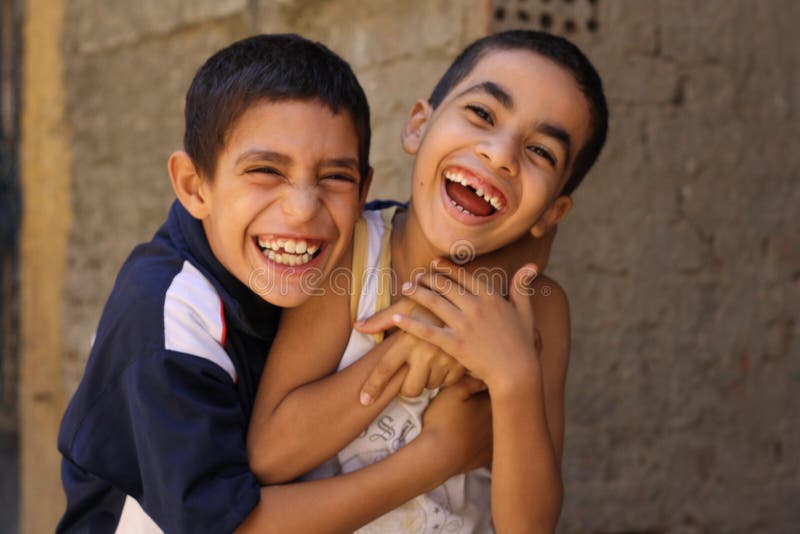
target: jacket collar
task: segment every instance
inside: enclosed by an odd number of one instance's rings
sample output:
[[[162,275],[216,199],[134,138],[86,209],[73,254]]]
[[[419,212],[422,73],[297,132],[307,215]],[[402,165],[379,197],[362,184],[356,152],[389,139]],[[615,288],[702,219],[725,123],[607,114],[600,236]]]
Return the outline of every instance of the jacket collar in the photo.
[[[209,280],[222,298],[228,322],[233,320],[238,328],[255,337],[262,339],[271,339],[275,333],[281,309],[265,301],[227,271],[213,254],[204,231],[201,221],[194,218],[176,199],[171,207],[168,220],[169,235],[178,247],[187,257]]]

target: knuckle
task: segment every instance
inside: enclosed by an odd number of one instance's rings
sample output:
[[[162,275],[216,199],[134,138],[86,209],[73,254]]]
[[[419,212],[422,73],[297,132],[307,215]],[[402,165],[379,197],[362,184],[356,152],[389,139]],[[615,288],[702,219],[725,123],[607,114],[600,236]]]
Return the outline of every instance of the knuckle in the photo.
[[[439,350],[437,358],[437,363],[442,367],[446,369],[451,370],[457,369],[460,365],[457,361],[450,356],[445,353],[440,352]]]
[[[419,287],[415,290],[414,295],[418,302],[424,305],[427,305],[431,303],[433,296],[428,288]],[[415,316],[424,316],[423,310],[418,308],[415,312]]]
[[[479,299],[470,299],[463,304],[462,310],[469,318],[474,319],[479,319],[481,315],[482,309],[485,314],[485,308],[480,303]]]
[[[427,337],[431,336],[433,332],[433,327],[430,325],[426,323],[423,323],[419,324],[419,329],[420,333]]]
[[[404,385],[401,389],[401,395],[408,397],[416,397],[420,395],[422,391],[422,387],[415,385]]]
[[[433,366],[437,364],[437,366],[441,364],[440,359],[438,356],[438,349],[434,346],[427,344],[425,352],[425,358],[428,363]]]
[[[382,361],[376,368],[373,373],[373,377],[377,380],[382,380],[394,373],[396,366],[389,362]]]

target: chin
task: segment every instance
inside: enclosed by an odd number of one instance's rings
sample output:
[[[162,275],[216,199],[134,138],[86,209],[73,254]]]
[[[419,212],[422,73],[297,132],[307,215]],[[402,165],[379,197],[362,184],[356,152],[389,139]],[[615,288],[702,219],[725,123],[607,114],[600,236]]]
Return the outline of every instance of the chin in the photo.
[[[304,303],[312,296],[312,292],[306,291],[302,291],[298,289],[297,291],[276,291],[260,294],[261,298],[273,305],[284,308],[289,308],[296,307]]]

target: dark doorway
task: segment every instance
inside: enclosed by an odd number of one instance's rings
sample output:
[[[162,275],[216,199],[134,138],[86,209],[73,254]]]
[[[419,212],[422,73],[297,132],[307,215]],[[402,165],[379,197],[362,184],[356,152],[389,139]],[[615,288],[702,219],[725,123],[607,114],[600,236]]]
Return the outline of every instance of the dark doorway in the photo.
[[[19,178],[19,119],[20,103],[22,23],[22,0],[0,0],[0,473],[0,517],[4,517],[2,530],[13,533],[18,532],[19,472],[18,430],[19,426],[17,394],[18,374],[19,257],[18,251],[21,205]]]

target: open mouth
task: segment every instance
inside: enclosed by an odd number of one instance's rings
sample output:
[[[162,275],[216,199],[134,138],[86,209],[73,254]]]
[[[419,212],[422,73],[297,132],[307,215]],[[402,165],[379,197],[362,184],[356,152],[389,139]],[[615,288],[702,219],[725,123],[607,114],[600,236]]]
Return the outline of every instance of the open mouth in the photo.
[[[284,238],[259,236],[257,239],[257,244],[263,255],[273,262],[283,265],[293,267],[301,266],[309,263],[315,259],[320,253],[323,247],[324,241],[316,239]]]
[[[465,172],[458,169],[446,169],[443,174],[446,180],[445,189],[450,202],[460,212],[479,217],[488,217],[500,211],[505,207],[506,201],[505,197],[501,191],[470,173]]]

